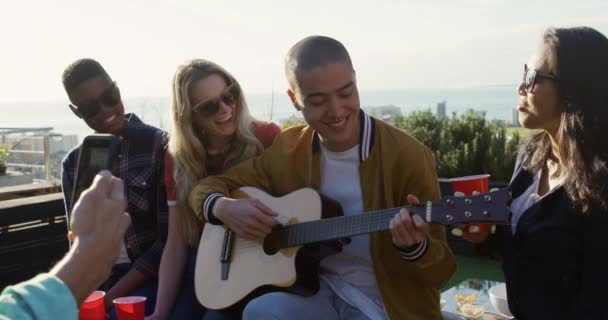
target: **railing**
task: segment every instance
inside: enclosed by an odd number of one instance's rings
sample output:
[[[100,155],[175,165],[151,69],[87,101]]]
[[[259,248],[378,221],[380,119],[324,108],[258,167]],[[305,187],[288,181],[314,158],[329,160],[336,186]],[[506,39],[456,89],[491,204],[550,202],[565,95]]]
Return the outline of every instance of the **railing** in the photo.
[[[3,201],[0,202],[0,290],[6,286],[23,281],[39,273],[48,271],[68,250],[67,236],[67,228],[62,193],[49,194]]]
[[[44,170],[44,181],[50,181],[58,177],[53,177],[50,146],[50,139],[54,137],[61,137],[61,135],[51,133],[53,127],[46,127],[42,128],[0,128],[0,145],[9,145],[11,156],[9,156],[10,161],[6,163],[7,167],[34,174],[38,170]],[[42,155],[43,164],[39,164],[35,159],[29,163],[24,161],[22,156],[18,157],[12,155]],[[37,143],[36,140],[42,140],[42,148],[39,148],[41,143]]]

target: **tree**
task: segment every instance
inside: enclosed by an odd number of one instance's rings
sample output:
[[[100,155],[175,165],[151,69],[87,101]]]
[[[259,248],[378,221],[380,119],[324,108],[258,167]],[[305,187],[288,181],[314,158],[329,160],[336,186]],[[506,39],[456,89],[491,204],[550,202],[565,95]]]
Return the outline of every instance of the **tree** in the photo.
[[[397,117],[394,124],[398,127],[404,129],[430,148],[434,153],[436,159],[438,176],[445,178],[485,173],[491,174],[493,180],[507,181],[511,176],[516,156],[516,149],[520,142],[520,136],[516,133],[508,136],[506,130],[504,122],[494,120],[489,122],[485,118],[485,114],[470,110],[459,116],[454,112],[451,118],[441,119],[434,116],[432,112],[428,111],[417,111],[405,117]]]

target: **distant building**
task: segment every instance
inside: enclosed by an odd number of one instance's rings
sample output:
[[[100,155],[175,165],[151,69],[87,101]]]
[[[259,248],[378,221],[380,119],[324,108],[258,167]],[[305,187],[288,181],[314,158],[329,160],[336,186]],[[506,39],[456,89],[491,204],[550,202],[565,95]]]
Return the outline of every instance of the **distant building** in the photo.
[[[365,107],[366,112],[367,112],[374,117],[381,119],[388,122],[393,122],[396,116],[403,116],[401,108],[394,105],[387,105],[385,106],[369,106]]]
[[[446,118],[446,107],[447,103],[444,99],[444,101],[438,103],[437,105],[437,109],[436,114],[437,118],[442,119]]]
[[[519,127],[520,126],[519,119],[519,111],[517,109],[513,109],[512,114],[512,118],[511,125],[515,127]]]

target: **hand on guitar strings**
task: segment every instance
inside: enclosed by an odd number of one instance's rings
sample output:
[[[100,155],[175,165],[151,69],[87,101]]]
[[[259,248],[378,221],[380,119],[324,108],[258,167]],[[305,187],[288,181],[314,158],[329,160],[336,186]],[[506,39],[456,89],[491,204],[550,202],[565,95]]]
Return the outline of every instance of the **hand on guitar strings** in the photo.
[[[430,231],[430,225],[425,222],[423,218],[417,215],[410,215],[410,212],[406,208],[402,208],[391,221],[389,225],[394,245],[400,248],[407,248],[421,243]],[[409,194],[407,198],[409,204],[416,205],[420,203],[417,197]]]
[[[260,201],[256,199],[241,199],[219,198],[213,208],[213,213],[216,218],[220,220],[231,230],[238,236],[250,240],[262,240],[272,231],[272,227],[278,222],[274,219],[278,214]]]

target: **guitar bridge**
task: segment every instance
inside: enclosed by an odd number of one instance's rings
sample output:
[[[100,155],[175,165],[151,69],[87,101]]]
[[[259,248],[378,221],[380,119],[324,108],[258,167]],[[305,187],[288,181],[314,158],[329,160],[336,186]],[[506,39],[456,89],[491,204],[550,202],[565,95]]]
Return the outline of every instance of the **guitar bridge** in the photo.
[[[232,249],[234,237],[232,230],[226,229],[224,236],[221,253],[220,260],[222,268],[221,269],[221,280],[227,280],[229,272]]]

